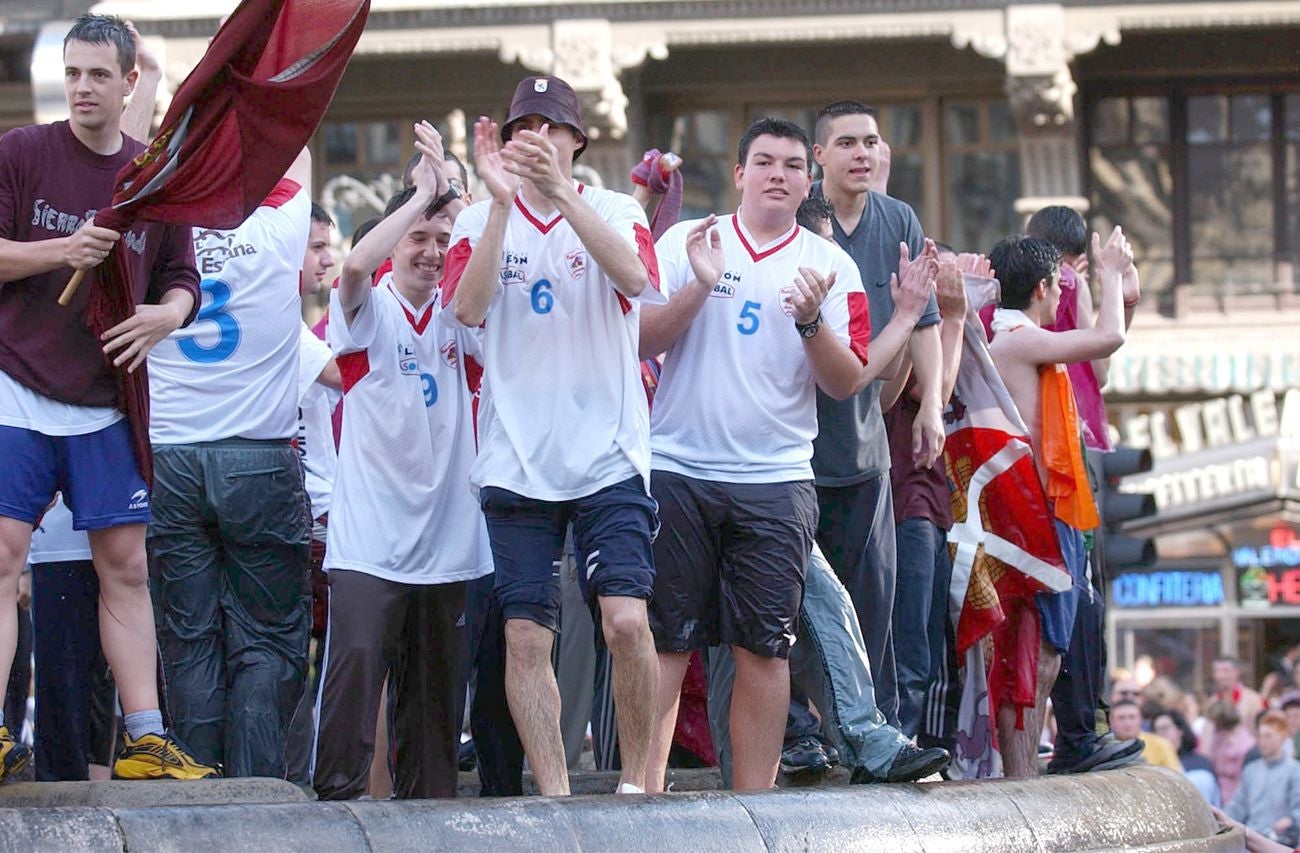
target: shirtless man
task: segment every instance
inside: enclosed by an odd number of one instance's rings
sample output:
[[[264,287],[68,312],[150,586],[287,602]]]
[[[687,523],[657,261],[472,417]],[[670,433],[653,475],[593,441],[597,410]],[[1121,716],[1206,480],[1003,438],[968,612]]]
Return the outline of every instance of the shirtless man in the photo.
[[[1095,326],[1054,333],[1043,328],[1054,320],[1060,299],[1060,253],[1050,242],[1036,237],[1008,238],[995,247],[989,257],[1002,287],[1001,307],[994,314],[990,354],[1029,431],[1039,474],[1046,490],[1048,482],[1048,457],[1044,444],[1074,435],[1073,452],[1062,454],[1075,465],[1071,471],[1057,471],[1058,477],[1082,476],[1080,489],[1048,490],[1063,554],[1072,578],[1072,588],[1062,593],[1038,595],[1042,640],[1039,659],[1037,702],[1033,714],[1026,714],[1021,728],[1017,729],[1015,707],[1000,706],[996,720],[1007,777],[1019,778],[1037,776],[1037,743],[1045,702],[1056,679],[1062,655],[1068,650],[1079,595],[1089,593],[1082,528],[1096,525],[1096,512],[1082,467],[1083,462],[1077,438],[1079,426],[1064,365],[1108,357],[1124,342],[1122,278],[1133,262],[1131,248],[1118,226],[1103,246],[1099,235],[1093,234],[1093,251],[1101,292]],[[1043,390],[1062,392],[1045,398]]]

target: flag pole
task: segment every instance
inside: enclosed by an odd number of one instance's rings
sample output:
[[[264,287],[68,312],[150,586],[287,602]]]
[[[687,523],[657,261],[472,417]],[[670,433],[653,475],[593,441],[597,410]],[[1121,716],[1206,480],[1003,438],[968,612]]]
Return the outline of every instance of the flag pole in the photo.
[[[61,294],[58,299],[59,306],[67,307],[77,290],[86,272],[86,268],[81,268],[76,270]]]

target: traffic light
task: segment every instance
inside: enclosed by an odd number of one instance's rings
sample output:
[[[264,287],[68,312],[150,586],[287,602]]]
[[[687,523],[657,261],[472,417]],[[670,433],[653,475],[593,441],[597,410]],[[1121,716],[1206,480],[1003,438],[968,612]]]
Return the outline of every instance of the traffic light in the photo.
[[[1152,566],[1156,560],[1155,542],[1149,537],[1129,535],[1124,529],[1130,523],[1155,514],[1157,509],[1154,495],[1121,491],[1119,487],[1121,478],[1151,470],[1153,460],[1149,450],[1119,446],[1111,452],[1089,453],[1100,476],[1097,500],[1102,526],[1096,538],[1099,562],[1110,573],[1117,570]]]

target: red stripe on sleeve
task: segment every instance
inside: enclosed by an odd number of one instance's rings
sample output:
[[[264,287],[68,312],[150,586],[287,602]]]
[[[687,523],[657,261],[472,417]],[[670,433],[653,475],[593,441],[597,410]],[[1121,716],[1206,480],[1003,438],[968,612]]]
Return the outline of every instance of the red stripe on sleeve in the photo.
[[[376,269],[372,276],[372,286],[378,286],[382,278],[393,270],[393,264],[391,258],[388,258]]]
[[[339,355],[336,360],[341,374],[343,394],[348,393],[356,384],[370,372],[370,367],[366,350]]]
[[[283,177],[272,190],[263,203],[264,207],[279,208],[292,199],[302,188],[297,182]]]
[[[648,275],[649,283],[656,291],[660,291],[660,272],[654,245],[654,238],[649,229],[639,223],[635,223],[633,227],[637,246],[638,256],[644,265]]]
[[[852,292],[847,295],[847,305],[849,313],[849,339],[850,347],[864,365],[868,363],[868,347],[871,336],[871,322],[868,301],[865,293],[859,292]]]
[[[448,250],[443,263],[443,275],[441,283],[442,293],[442,304],[444,308],[450,305],[454,297],[456,289],[467,265],[473,251],[468,238],[463,238]]]
[[[484,369],[473,356],[465,356],[464,360],[465,368],[466,383],[472,397],[472,417],[475,440],[477,450],[478,442],[478,417],[481,394],[481,382]]]

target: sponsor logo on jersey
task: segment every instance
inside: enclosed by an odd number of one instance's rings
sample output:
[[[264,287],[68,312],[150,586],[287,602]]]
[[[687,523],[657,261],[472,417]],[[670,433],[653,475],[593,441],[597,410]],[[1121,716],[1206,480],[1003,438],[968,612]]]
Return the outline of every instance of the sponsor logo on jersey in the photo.
[[[779,298],[782,310],[786,316],[793,317],[794,308],[791,301],[796,290],[794,286],[788,286],[780,289],[779,294]]]
[[[735,288],[733,284],[726,283],[720,280],[714,286],[710,295],[713,298],[734,298],[735,292]]]
[[[583,250],[575,250],[566,254],[565,257],[569,272],[572,277],[575,281],[584,278],[587,268],[587,253]]]
[[[457,367],[458,361],[458,355],[455,341],[450,341],[440,346],[440,352],[443,360],[446,365],[453,368]]]
[[[146,489],[140,489],[131,494],[127,509],[130,511],[141,510],[147,510],[149,507],[149,498]]]
[[[523,284],[526,278],[526,268],[528,264],[528,256],[508,250],[503,250],[500,275],[500,282],[503,287],[513,284]]]
[[[228,261],[234,258],[255,255],[259,252],[254,245],[248,243],[236,244],[235,239],[235,232],[210,229],[200,229],[195,232],[194,241],[196,266],[202,276],[221,272]]]
[[[514,284],[522,284],[526,276],[524,269],[517,267],[503,267],[500,272],[500,284],[504,287]]]
[[[407,344],[402,342],[398,342],[398,361],[400,373],[404,375],[419,375],[420,371],[417,357],[414,348]]]

